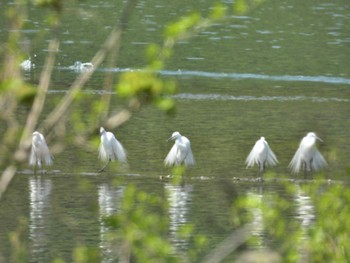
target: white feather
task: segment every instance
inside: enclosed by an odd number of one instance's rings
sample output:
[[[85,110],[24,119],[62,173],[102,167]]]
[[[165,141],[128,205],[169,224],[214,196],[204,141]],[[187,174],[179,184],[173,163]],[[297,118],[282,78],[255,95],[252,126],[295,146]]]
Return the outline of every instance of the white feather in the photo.
[[[115,160],[125,163],[127,162],[127,154],[124,148],[120,142],[119,142],[111,132],[106,132],[102,126],[100,129],[101,138],[101,142],[99,148],[99,157],[102,161]]]
[[[262,171],[263,171],[266,166],[272,166],[277,165],[278,161],[274,153],[273,153],[264,137],[261,137],[255,144],[251,151],[247,157],[246,160],[247,167],[253,167],[256,163],[259,167],[261,172]]]
[[[47,165],[51,165],[53,161],[52,162],[52,157],[50,153],[44,137],[41,133],[40,133],[36,131],[32,134],[32,146],[29,160],[29,164],[33,166],[37,165],[41,167],[43,161]]]
[[[299,146],[288,167],[292,170],[292,173],[299,173],[303,169],[306,171],[318,171],[328,165],[324,158],[321,154],[316,147],[316,140],[322,140],[317,137],[315,133],[310,132],[302,139]]]
[[[178,132],[174,132],[171,137],[170,139],[175,139],[175,142],[173,146],[166,157],[163,163],[167,166],[181,165],[183,162],[186,166],[190,166],[195,164],[195,162],[190,143],[189,139],[184,136],[183,136]]]

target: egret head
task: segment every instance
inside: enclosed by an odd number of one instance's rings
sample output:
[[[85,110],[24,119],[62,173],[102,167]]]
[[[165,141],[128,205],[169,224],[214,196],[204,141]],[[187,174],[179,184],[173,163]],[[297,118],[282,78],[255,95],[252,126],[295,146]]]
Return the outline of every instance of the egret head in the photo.
[[[172,135],[168,140],[168,141],[171,140],[173,140],[181,138],[181,134],[177,131],[175,133],[174,131]]]
[[[318,140],[322,142],[323,142],[323,140],[319,138],[316,134],[317,133],[311,132],[310,131],[307,135],[307,137],[310,137]]]
[[[33,132],[32,136],[32,140],[35,141],[36,141],[40,140],[42,135],[40,135],[42,134],[36,131],[34,132]]]
[[[105,131],[106,130],[102,127],[100,127],[100,135],[102,135]]]

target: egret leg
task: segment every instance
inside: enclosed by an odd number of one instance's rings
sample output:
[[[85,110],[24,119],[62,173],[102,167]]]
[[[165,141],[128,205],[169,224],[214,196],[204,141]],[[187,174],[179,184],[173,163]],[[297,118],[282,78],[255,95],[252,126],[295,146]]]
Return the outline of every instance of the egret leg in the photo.
[[[304,179],[306,179],[307,175],[308,167],[307,166],[307,162],[305,161],[303,161],[302,165],[304,172]]]
[[[313,170],[312,167],[313,157],[310,161],[310,172],[314,171]]]
[[[265,168],[265,164],[263,163],[258,162],[258,169],[259,167],[257,174],[258,177],[260,178],[263,174]]]
[[[104,171],[107,166],[108,166],[111,161],[111,159],[109,159],[105,166],[101,168],[98,172],[100,173]]]

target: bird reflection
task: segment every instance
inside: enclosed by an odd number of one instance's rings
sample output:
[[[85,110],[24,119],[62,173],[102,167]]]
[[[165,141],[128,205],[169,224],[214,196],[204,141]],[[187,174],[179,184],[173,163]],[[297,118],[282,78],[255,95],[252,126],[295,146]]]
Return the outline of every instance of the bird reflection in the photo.
[[[308,228],[312,225],[314,218],[315,220],[314,206],[312,205],[311,198],[306,193],[301,190],[300,186],[297,185],[297,188],[294,199],[297,207],[296,214],[296,218],[300,220],[301,221],[302,233],[302,238],[305,239],[306,237],[306,232]]]
[[[48,209],[50,206],[50,197],[52,189],[52,179],[44,179],[40,176],[38,177],[34,176],[29,178],[29,189],[30,211],[29,230],[29,234],[32,245],[31,243],[32,258],[38,260],[44,256],[47,252],[48,247],[47,246],[48,241],[49,233],[47,233],[48,228],[46,218],[48,214]]]
[[[167,198],[169,205],[169,229],[170,237],[171,241],[177,249],[183,250],[188,248],[188,241],[180,237],[178,232],[181,227],[185,225],[188,221],[188,210],[189,210],[188,206],[190,202],[191,198],[192,186],[190,185],[174,185],[170,183],[165,183],[164,185]]]
[[[110,237],[108,234],[110,230],[103,219],[107,216],[110,216],[114,214],[119,210],[120,206],[120,201],[124,194],[124,187],[120,187],[116,188],[107,184],[101,184],[98,189],[98,196],[100,216],[99,218],[100,224],[100,246],[102,253],[102,262],[115,262],[117,257],[117,253],[116,249],[113,249],[114,245],[114,241]]]
[[[251,234],[254,238],[254,243],[256,244],[257,248],[263,248],[265,247],[263,243],[264,232],[264,228],[263,213],[261,207],[261,205],[263,201],[263,191],[262,187],[257,187],[247,192],[247,196],[254,199],[257,203],[258,205],[254,208],[250,208],[250,212],[252,213],[253,217]]]

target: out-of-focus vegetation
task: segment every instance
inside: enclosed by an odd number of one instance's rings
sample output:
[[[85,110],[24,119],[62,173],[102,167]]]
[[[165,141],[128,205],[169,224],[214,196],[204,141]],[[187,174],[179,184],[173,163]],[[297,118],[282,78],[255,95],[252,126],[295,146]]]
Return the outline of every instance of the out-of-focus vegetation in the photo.
[[[116,113],[109,114],[109,103],[111,96],[109,84],[102,87],[107,91],[101,98],[91,102],[91,112],[83,118],[69,110],[83,103],[80,90],[94,72],[87,71],[78,76],[76,81],[72,83],[67,94],[54,104],[52,110],[42,122],[37,122],[42,115],[57,50],[59,49],[59,39],[54,33],[59,24],[59,19],[64,0],[33,1],[18,0],[8,8],[7,13],[9,31],[7,42],[1,44],[1,59],[3,60],[0,78],[0,108],[1,135],[0,149],[4,157],[0,161],[3,172],[0,182],[0,197],[4,194],[21,163],[26,162],[31,141],[31,134],[36,129],[43,131],[52,142],[57,144],[56,148],[62,150],[66,144],[71,143],[81,146],[97,147],[97,129],[101,124],[107,128],[114,128],[129,120],[143,105],[150,104],[166,112],[175,112],[175,102],[167,96],[176,92],[176,83],[159,79],[157,71],[165,68],[167,59],[173,55],[173,47],[178,41],[189,38],[218,21],[228,19],[231,12],[244,13],[253,8],[262,1],[236,1],[233,6],[216,4],[209,15],[205,17],[198,13],[190,14],[167,26],[164,32],[164,40],[161,45],[153,44],[149,45],[145,52],[148,62],[142,71],[122,73],[118,83],[112,85],[121,98],[125,99],[125,107]],[[233,200],[232,215],[232,224],[236,227],[236,231],[228,234],[228,238],[210,249],[206,236],[194,235],[194,225],[185,225],[180,232],[181,237],[192,243],[190,251],[177,251],[168,239],[167,203],[159,197],[140,191],[133,186],[127,186],[119,213],[103,218],[110,231],[110,239],[116,259],[120,262],[222,262],[228,257],[242,263],[249,257],[254,262],[260,262],[264,259],[268,262],[348,262],[350,247],[349,229],[350,225],[350,193],[347,185],[321,183],[300,185],[287,181],[284,184],[285,192],[297,198],[304,195],[310,197],[310,204],[316,215],[308,224],[303,224],[303,218],[288,220],[288,214],[297,209],[295,205],[278,194],[266,195],[262,198],[257,195],[248,195],[241,199]],[[19,65],[25,56],[18,44],[26,15],[27,4],[50,9],[50,21],[54,36],[48,46],[49,53],[38,84],[34,87],[23,79]],[[119,23],[115,25],[101,50],[97,50],[92,62],[96,68],[109,56],[109,63],[113,63],[116,59],[123,32],[126,28],[136,2],[135,0],[126,1]],[[22,220],[15,232],[9,233],[13,262],[30,262],[23,236],[26,232],[26,221]],[[244,251],[245,242],[259,242],[250,234],[257,224],[264,226],[260,229],[268,240],[273,240],[257,257],[252,251]],[[76,247],[72,256],[72,262],[80,263],[101,261],[99,250],[81,244]],[[26,115],[17,116],[18,107],[27,106]],[[177,175],[173,183],[179,183],[179,178],[183,172],[182,168],[173,172]],[[68,123],[72,132],[79,135],[66,135]],[[106,84],[111,77],[110,73],[106,73]],[[65,262],[57,256],[56,262]],[[59,140],[65,136],[66,140]],[[83,119],[89,118],[88,122]]]

